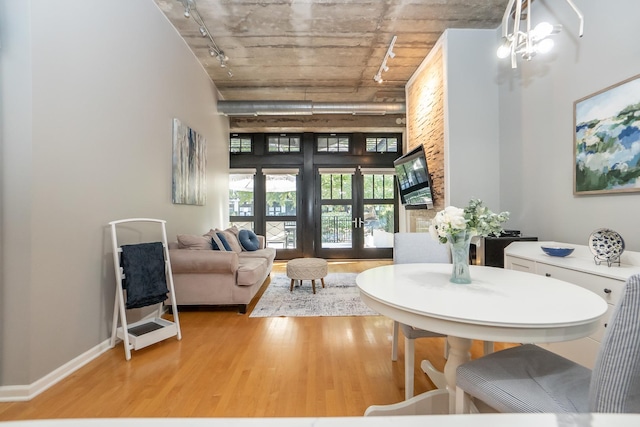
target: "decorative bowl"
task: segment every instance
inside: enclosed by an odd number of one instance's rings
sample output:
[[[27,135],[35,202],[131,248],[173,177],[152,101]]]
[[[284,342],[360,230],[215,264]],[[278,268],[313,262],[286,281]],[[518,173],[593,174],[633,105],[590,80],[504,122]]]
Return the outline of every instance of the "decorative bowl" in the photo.
[[[571,254],[574,250],[574,248],[568,247],[546,246],[540,246],[543,251],[543,252],[550,256],[559,257],[565,257]]]

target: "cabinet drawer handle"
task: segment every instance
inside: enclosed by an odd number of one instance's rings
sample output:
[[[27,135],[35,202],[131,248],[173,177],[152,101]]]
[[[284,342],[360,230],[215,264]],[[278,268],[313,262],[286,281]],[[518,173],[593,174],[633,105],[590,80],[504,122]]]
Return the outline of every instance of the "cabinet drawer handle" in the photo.
[[[604,293],[609,294],[613,291],[612,290],[607,288],[604,288]]]
[[[551,277],[551,274],[549,273],[545,273],[546,278],[547,277]]]

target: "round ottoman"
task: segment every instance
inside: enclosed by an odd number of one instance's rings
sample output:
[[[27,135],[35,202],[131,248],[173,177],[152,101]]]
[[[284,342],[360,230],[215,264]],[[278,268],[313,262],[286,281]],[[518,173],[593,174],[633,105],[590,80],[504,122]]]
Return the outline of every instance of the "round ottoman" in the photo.
[[[291,279],[290,292],[292,292],[295,280],[300,280],[301,285],[303,280],[311,280],[313,292],[315,295],[315,280],[321,280],[323,289],[325,287],[324,278],[327,275],[328,265],[326,260],[317,258],[296,258],[287,262],[286,269],[286,275]]]

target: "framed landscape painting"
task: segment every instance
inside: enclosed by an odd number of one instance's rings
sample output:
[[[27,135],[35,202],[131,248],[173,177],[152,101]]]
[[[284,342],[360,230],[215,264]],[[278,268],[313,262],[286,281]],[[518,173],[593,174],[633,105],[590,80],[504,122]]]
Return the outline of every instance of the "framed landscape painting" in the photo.
[[[206,140],[194,130],[184,124],[178,119],[173,118],[173,125],[172,190],[172,202],[176,204],[205,205],[206,201]]]
[[[574,195],[631,192],[640,192],[640,75],[638,75],[574,102],[574,124],[575,136],[574,159]]]

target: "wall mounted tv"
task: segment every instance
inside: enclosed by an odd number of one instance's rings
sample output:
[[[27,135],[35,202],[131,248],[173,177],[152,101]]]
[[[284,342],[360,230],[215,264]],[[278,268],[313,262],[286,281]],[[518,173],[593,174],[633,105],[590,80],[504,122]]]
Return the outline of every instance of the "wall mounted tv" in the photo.
[[[426,209],[433,208],[433,202],[430,176],[423,147],[420,146],[395,160],[394,165],[399,190],[400,200],[406,209]]]

